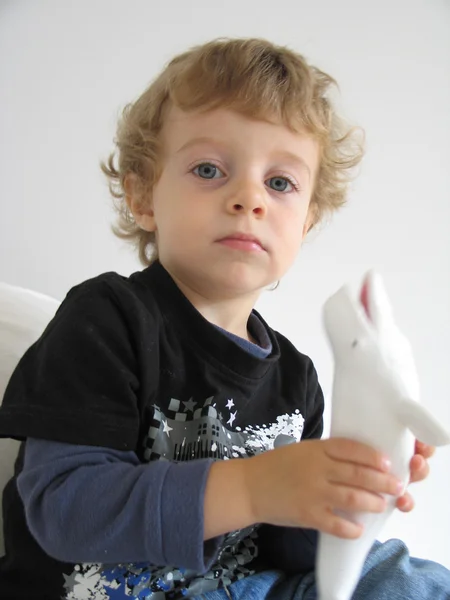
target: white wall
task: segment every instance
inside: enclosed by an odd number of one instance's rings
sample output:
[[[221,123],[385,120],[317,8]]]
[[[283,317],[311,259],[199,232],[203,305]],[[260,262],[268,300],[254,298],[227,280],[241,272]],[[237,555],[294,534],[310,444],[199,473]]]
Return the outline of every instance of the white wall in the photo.
[[[423,400],[445,423],[450,424],[449,314],[450,300],[450,196],[450,5],[448,0],[379,0],[375,3],[352,0],[279,0],[272,2],[229,0],[222,4],[201,0],[154,2],[141,0],[76,2],[25,1],[0,3],[0,273],[0,280],[34,289],[60,298],[75,283],[109,269],[128,274],[140,267],[134,255],[108,231],[112,216],[107,190],[97,164],[110,151],[116,116],[123,105],[137,95],[174,53],[217,36],[259,36],[292,46],[340,81],[344,113],[367,130],[368,153],[350,203],[327,228],[310,237],[295,267],[276,292],[266,294],[257,306],[272,325],[288,335],[299,348],[314,358],[326,395],[331,391],[332,361],[321,326],[321,306],[328,295],[347,280],[356,284],[365,270],[375,265],[384,277],[400,323],[414,347],[423,389]],[[402,537],[416,555],[428,557],[450,566],[449,540],[450,528],[450,448],[444,448],[432,461],[432,472],[426,483],[412,487],[418,506],[411,515],[395,515],[383,537]]]

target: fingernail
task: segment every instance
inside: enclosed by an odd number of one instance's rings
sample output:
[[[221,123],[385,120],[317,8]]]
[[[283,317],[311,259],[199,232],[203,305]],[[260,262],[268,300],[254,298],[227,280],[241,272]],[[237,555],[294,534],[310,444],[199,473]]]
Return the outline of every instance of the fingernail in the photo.
[[[403,482],[399,480],[397,482],[397,493],[400,494],[402,493],[404,486]]]
[[[391,460],[387,457],[384,457],[382,461],[382,465],[384,470],[389,471],[391,468],[392,464]]]

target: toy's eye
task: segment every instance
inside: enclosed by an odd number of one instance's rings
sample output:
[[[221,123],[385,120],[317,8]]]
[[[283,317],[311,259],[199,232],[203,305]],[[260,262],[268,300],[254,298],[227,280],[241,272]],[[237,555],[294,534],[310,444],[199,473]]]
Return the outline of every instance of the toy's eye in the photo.
[[[355,339],[352,344],[352,348],[354,348],[358,345],[358,341],[359,340]]]

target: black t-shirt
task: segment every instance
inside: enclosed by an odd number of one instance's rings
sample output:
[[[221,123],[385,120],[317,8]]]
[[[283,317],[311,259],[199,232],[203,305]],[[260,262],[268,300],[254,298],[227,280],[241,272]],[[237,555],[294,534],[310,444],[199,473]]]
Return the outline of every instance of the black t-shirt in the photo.
[[[322,429],[323,397],[311,359],[297,351],[285,337],[271,329],[254,310],[269,334],[273,352],[266,358],[258,358],[245,350],[203,318],[181,292],[160,263],[156,264],[127,278],[110,272],[85,282],[71,290],[41,337],[25,354],[10,380],[0,412],[0,435],[19,439],[38,438],[71,444],[95,446],[135,452],[142,464],[160,460],[179,462],[207,458],[217,460],[249,457],[287,441],[321,437]],[[6,556],[0,562],[0,598],[76,598],[66,584],[75,572],[89,574],[89,565],[64,563],[49,557],[38,545],[28,530],[16,481],[23,464],[23,451],[16,464],[16,473],[5,489],[3,501]],[[267,567],[278,567],[287,571],[312,569],[315,550],[315,533],[298,529],[259,525],[227,535],[204,577],[217,578],[216,587]],[[155,579],[149,578],[149,588],[155,591],[149,598],[182,598],[189,594],[189,580],[200,576],[179,568],[179,581],[174,581],[175,567],[157,568],[158,579],[170,573],[171,588],[158,587]],[[92,593],[91,598],[121,597],[107,594],[111,586]],[[130,581],[136,574],[136,565],[127,570]],[[120,584],[127,586],[122,568]]]

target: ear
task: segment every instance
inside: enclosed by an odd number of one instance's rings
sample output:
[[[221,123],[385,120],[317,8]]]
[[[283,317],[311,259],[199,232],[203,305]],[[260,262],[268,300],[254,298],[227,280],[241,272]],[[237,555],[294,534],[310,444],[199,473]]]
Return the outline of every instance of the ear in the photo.
[[[124,181],[125,199],[129,209],[133,215],[135,221],[138,226],[145,231],[152,232],[156,231],[156,225],[152,200],[150,196],[145,197],[142,183],[139,178],[135,173],[130,172],[125,176]]]

